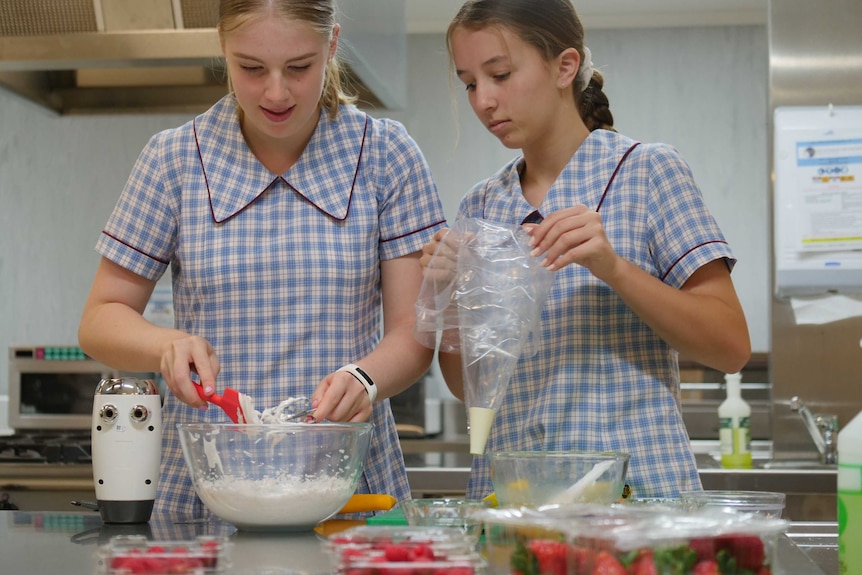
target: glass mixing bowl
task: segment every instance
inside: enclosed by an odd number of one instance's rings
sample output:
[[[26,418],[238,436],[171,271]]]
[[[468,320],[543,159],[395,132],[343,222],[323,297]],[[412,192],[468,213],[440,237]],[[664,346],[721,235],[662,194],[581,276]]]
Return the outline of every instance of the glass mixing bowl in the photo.
[[[786,498],[785,493],[779,492],[727,490],[704,490],[702,491],[684,491],[680,493],[680,500],[685,508],[692,509],[698,509],[704,507],[714,507],[729,508],[738,512],[756,514],[767,518],[780,519],[784,510]]]
[[[498,504],[503,507],[522,506],[532,507],[555,504],[585,503],[608,504],[621,500],[629,458],[629,454],[615,452],[556,451],[489,452],[490,473]]]
[[[336,514],[348,501],[355,491],[369,449],[373,426],[369,423],[297,423],[252,425],[244,424],[181,423],[177,425],[185,461],[198,496],[209,510],[223,520],[245,530],[307,530]]]
[[[458,529],[461,533],[475,544],[478,540],[482,525],[481,520],[475,516],[476,511],[490,507],[488,503],[480,500],[469,500],[461,498],[443,498],[429,498],[413,499],[400,502],[399,506],[403,511],[408,524],[412,526],[425,526],[446,527]]]

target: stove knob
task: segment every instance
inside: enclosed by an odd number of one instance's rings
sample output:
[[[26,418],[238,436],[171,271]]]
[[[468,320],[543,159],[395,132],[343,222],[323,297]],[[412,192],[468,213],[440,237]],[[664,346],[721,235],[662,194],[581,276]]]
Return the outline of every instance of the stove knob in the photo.
[[[132,407],[130,414],[130,418],[133,422],[142,423],[146,422],[149,418],[150,414],[147,407],[139,404]]]
[[[118,415],[118,411],[117,407],[111,404],[106,404],[101,407],[99,412],[99,416],[103,421],[108,422],[112,422],[116,419]]]

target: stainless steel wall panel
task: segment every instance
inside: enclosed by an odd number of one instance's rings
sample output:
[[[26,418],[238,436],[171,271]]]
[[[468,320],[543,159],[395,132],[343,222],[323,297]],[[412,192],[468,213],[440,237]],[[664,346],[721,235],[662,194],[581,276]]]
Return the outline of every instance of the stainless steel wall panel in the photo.
[[[769,2],[768,26],[770,71],[769,170],[773,172],[772,119],[775,108],[782,106],[862,105],[862,34],[859,27],[862,20],[862,3],[858,0],[823,0],[816,2],[801,0],[774,0]],[[845,425],[862,407],[862,350],[859,345],[862,334],[862,317],[821,325],[796,325],[789,302],[773,297],[771,308],[771,371],[773,402],[773,445],[776,459],[793,458],[800,451],[813,452],[814,446],[799,416],[789,408],[790,398],[798,395],[814,412],[838,414],[840,423]],[[774,189],[770,196],[774,206]]]

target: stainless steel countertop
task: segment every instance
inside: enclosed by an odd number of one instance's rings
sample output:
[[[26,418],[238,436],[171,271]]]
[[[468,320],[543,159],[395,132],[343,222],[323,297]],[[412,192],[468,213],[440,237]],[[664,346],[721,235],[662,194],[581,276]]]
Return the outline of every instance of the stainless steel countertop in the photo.
[[[142,534],[153,540],[187,540],[201,534],[225,536],[232,545],[232,566],[225,575],[246,575],[300,573],[310,575],[330,574],[331,565],[321,546],[324,536],[313,532],[299,533],[261,533],[239,532],[230,525],[217,521],[206,523],[176,523],[167,518],[154,516],[148,524],[131,526],[113,526],[103,524],[96,513],[56,513],[0,511],[0,555],[3,559],[3,572],[12,574],[37,573],[92,573],[96,564],[94,555],[98,545],[106,543],[111,536],[119,534]],[[775,575],[837,575],[836,526],[833,522],[832,523],[792,524],[789,536],[780,536]]]

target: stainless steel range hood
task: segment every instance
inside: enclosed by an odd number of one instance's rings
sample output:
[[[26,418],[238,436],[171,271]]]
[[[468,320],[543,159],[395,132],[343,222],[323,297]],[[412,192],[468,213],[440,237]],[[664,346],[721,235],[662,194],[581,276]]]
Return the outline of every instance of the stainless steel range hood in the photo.
[[[142,113],[196,113],[204,110],[226,93],[224,70],[215,26],[218,0],[0,0],[0,86],[59,114]],[[374,108],[402,108],[406,99],[406,20],[403,0],[364,0],[338,3],[343,30],[340,50],[362,104]]]

